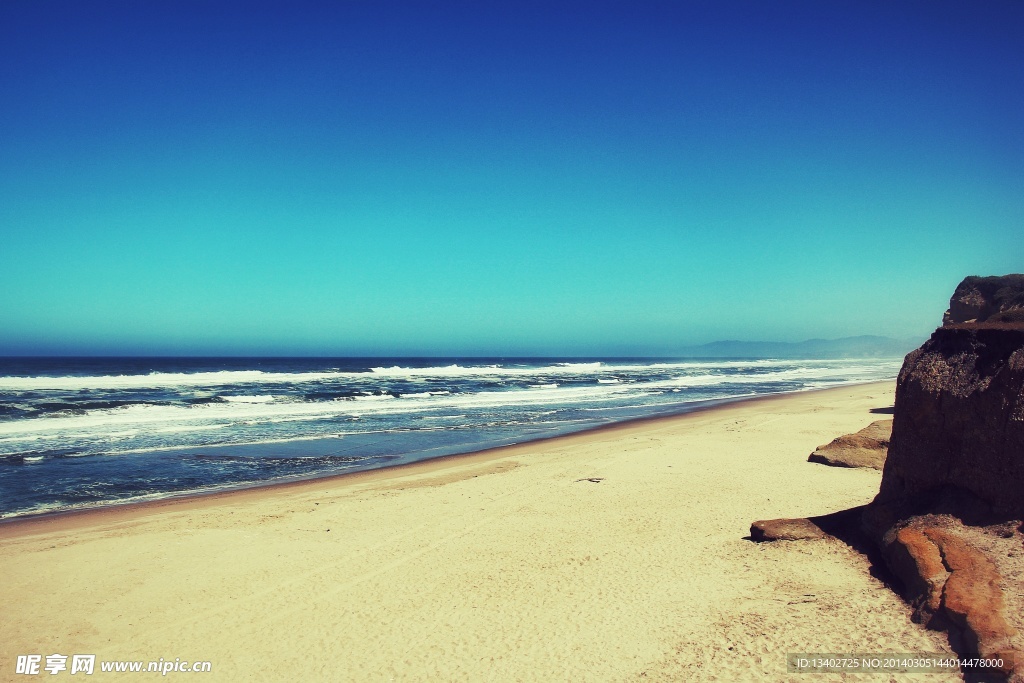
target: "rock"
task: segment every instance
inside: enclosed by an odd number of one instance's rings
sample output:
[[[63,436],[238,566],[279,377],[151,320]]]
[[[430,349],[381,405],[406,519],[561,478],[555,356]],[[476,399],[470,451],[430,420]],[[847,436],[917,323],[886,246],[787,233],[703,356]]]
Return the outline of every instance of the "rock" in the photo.
[[[967,652],[987,658],[1002,658],[1005,664],[1002,669],[993,672],[1005,679],[1011,677],[1019,656],[1014,650],[1013,640],[1018,631],[1007,621],[1000,576],[993,562],[981,551],[963,538],[962,527],[954,518],[926,515],[904,520],[898,530],[894,529],[886,537],[885,555],[888,565],[904,585],[906,597],[915,608],[914,619],[931,627],[955,631]]]
[[[905,595],[914,610],[913,617],[916,622],[936,627],[935,617],[940,611],[942,603],[942,590],[949,576],[949,572],[944,565],[938,547],[920,530],[907,526],[896,533],[886,548],[885,559],[892,572],[898,577],[905,587]]]
[[[943,326],[949,326],[965,324],[980,325],[1019,324],[1024,325],[1024,275],[1014,274],[997,277],[981,277],[973,276],[965,278],[956,289],[950,301],[950,306],[943,318]]]
[[[828,535],[819,527],[810,520],[805,518],[795,518],[793,519],[780,519],[756,521],[751,525],[750,532],[751,539],[757,542],[765,542],[783,540],[815,540],[824,538]]]
[[[878,420],[857,432],[838,437],[829,444],[818,447],[809,457],[809,461],[838,467],[867,467],[877,469],[882,469],[886,458],[893,420]]]
[[[842,538],[848,515],[856,514],[867,537],[866,552],[880,554],[901,584],[914,609],[915,620],[950,632],[950,642],[960,655],[1002,659],[1004,666],[1000,670],[972,671],[969,680],[995,680],[1024,683],[1024,618],[1019,609],[1022,566],[1018,534],[1024,532],[1024,368],[1024,274],[990,278],[967,277],[956,289],[943,323],[923,346],[907,356],[898,378],[894,414],[879,494],[864,508],[808,519],[780,519],[755,522],[750,529],[754,541]],[[866,446],[868,437],[881,441],[881,423],[875,423],[860,432],[840,438],[812,453],[811,461],[840,460],[832,454],[854,452]]]
[[[940,327],[922,347],[908,355],[898,378],[893,428],[877,502],[922,500],[949,488],[965,490],[991,507],[993,513],[1007,519],[1024,517],[1024,329],[1001,329],[958,327]]]
[[[1002,657],[1008,666],[992,673],[1003,680],[1024,681],[1024,652],[1014,624],[1020,616],[1007,610],[1002,585],[1014,585],[1021,566],[1012,564],[1013,552],[994,554],[989,541],[976,545],[967,540],[984,528],[998,538],[1012,537],[1024,516],[1024,274],[990,278],[968,277],[957,287],[941,326],[922,347],[908,355],[898,378],[893,425],[879,493],[862,515],[862,526],[878,543],[886,563],[903,585],[917,621],[949,631],[960,653]]]
[[[924,533],[939,549],[950,572],[943,589],[942,606],[948,616],[962,631],[968,648],[986,658],[1006,654],[1016,631],[1008,624],[1004,615],[1004,601],[1000,583],[1001,579],[992,561],[950,531],[936,528],[927,528]]]

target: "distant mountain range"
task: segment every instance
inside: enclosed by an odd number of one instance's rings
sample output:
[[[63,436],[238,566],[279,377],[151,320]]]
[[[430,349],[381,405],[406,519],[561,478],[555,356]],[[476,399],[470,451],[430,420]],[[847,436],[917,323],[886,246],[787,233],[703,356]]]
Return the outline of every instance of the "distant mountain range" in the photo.
[[[832,339],[813,339],[800,342],[768,342],[725,340],[682,349],[680,355],[688,357],[717,358],[806,358],[810,359],[902,357],[922,344],[925,339],[895,339],[887,337],[866,335]]]

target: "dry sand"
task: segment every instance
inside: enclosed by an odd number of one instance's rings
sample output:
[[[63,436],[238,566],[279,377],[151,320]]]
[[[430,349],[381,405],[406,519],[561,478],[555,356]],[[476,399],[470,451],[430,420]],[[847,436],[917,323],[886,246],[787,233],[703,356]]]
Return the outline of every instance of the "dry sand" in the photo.
[[[826,675],[786,674],[786,652],[949,652],[944,637],[909,622],[907,607],[868,571],[868,561],[836,540],[757,545],[744,538],[755,519],[823,514],[868,502],[879,488],[880,472],[834,468],[805,462],[813,448],[879,418],[869,410],[893,405],[893,385],[886,382],[744,402],[684,416],[655,420],[380,472],[0,525],[0,679],[29,680],[13,674],[16,654],[90,653],[102,660],[209,660],[214,671],[194,677],[210,681],[520,681],[752,681],[909,680],[877,674]],[[909,676],[918,681],[962,680],[958,673]]]

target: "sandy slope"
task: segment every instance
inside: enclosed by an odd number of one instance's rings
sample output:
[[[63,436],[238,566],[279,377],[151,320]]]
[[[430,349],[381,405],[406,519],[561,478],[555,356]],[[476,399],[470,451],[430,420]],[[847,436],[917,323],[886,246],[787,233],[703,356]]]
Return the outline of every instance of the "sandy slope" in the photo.
[[[866,561],[837,541],[758,545],[743,539],[753,519],[821,514],[868,502],[877,490],[880,472],[832,468],[805,462],[812,449],[879,417],[868,410],[892,405],[892,384],[874,384],[757,401],[389,471],[168,503],[0,526],[0,679],[15,678],[15,654],[94,653],[101,659],[210,660],[214,673],[194,676],[202,680],[470,680],[474,681],[765,680],[890,680],[885,675],[789,675],[785,667],[786,652],[948,652],[944,638],[910,623],[906,606],[868,574]],[[916,675],[913,680],[961,680],[959,675]]]

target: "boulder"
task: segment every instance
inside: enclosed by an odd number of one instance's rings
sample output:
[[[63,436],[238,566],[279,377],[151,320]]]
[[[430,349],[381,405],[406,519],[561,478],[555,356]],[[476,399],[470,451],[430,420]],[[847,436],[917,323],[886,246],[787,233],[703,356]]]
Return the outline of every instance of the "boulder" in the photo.
[[[892,429],[893,420],[878,420],[857,432],[838,437],[828,444],[819,447],[809,456],[808,461],[839,467],[866,467],[882,470],[885,461]]]

